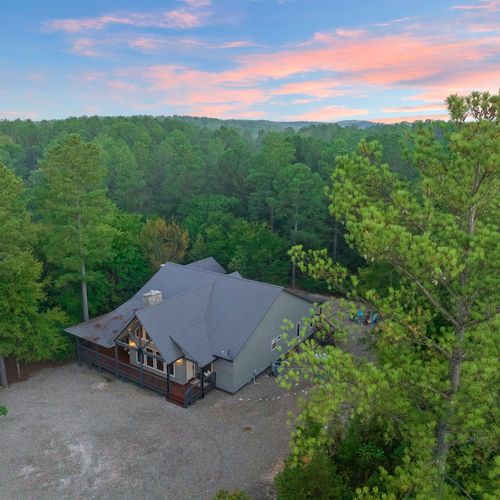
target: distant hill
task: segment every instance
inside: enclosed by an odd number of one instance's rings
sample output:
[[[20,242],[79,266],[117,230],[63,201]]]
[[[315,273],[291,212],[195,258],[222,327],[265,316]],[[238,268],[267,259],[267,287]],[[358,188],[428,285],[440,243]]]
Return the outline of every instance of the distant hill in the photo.
[[[347,127],[351,126],[356,127],[362,129],[368,128],[373,126],[380,125],[379,123],[370,121],[362,120],[341,120],[343,121],[334,122],[338,125],[339,125],[343,127]]]
[[[292,129],[296,131],[314,125],[337,125],[341,127],[355,127],[360,129],[364,129],[378,124],[374,122],[358,120],[344,120],[337,122],[329,122],[331,123],[308,121],[278,122],[279,121],[259,120],[227,119],[221,119],[204,117],[186,116],[177,116],[172,117],[195,125],[212,129],[216,129],[222,126],[226,126],[248,131],[253,135],[257,135],[261,131],[272,131],[281,132],[287,129]]]

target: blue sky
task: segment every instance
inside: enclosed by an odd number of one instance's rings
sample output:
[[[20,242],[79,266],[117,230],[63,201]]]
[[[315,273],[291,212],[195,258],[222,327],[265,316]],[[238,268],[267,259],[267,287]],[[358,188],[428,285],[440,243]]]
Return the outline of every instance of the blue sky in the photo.
[[[449,93],[466,93],[474,89],[497,91],[500,85],[500,0],[350,0],[243,0],[99,1],[22,0],[2,5],[2,30],[0,36],[0,118],[24,118],[41,119],[85,115],[181,114],[227,118],[328,121],[347,119],[375,119],[387,122],[444,115],[443,100]]]

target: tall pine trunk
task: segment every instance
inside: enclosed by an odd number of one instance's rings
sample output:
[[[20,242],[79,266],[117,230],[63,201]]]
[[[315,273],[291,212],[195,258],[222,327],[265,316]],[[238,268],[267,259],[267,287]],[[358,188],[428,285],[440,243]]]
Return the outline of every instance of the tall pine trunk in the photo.
[[[335,219],[334,227],[333,244],[333,262],[336,263],[337,261],[337,256],[338,236],[338,221],[339,220]]]
[[[440,475],[441,484],[445,483],[446,475],[446,467],[449,451],[451,446],[450,441],[450,430],[449,425],[454,413],[454,400],[460,389],[460,378],[461,366],[465,356],[464,351],[465,325],[468,319],[469,314],[469,309],[467,305],[467,297],[463,297],[459,303],[457,314],[458,318],[458,322],[455,326],[455,342],[452,351],[449,363],[449,373],[450,389],[446,398],[444,412],[438,422],[436,440],[435,458],[437,467]],[[472,204],[467,217],[467,234],[472,240],[475,230],[477,211],[477,207]],[[472,197],[476,195],[480,184],[480,172],[479,167],[476,167],[474,182],[470,195]],[[468,272],[465,266],[460,275],[460,283],[463,289],[466,289],[468,278]],[[469,244],[465,249],[465,258],[469,252]]]
[[[436,440],[435,458],[441,482],[444,483],[446,476],[446,467],[450,446],[449,436],[450,432],[449,424],[454,412],[454,400],[460,388],[460,373],[464,355],[462,347],[464,336],[464,330],[461,328],[455,332],[456,342],[454,346],[449,364],[449,371],[450,389],[446,397],[444,412],[438,422]]]
[[[298,215],[296,211],[294,223],[293,238],[293,244],[296,245],[297,243],[298,220]],[[295,289],[296,287],[296,266],[295,261],[293,261],[292,266],[292,288]]]
[[[6,387],[8,387],[8,382],[5,364],[5,360],[3,355],[1,353],[0,356],[0,385]]]
[[[85,262],[83,259],[81,262],[81,289],[82,301],[83,317],[84,321],[89,321],[89,314],[88,299],[87,292],[86,273]]]

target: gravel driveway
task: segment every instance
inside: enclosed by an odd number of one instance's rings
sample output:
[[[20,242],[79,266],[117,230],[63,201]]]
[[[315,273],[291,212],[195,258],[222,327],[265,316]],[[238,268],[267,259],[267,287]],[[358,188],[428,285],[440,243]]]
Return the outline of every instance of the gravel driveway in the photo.
[[[167,402],[160,396],[87,367],[73,363],[59,367],[46,369],[28,381],[0,390],[0,403],[9,407],[9,415],[0,418],[0,499],[112,498],[129,499],[209,499],[220,488],[245,490],[251,497],[262,499],[269,496],[274,472],[288,452],[289,431],[286,423],[288,411],[295,409],[297,396],[305,391],[299,385],[291,393],[277,387],[272,377],[262,376],[233,396],[214,390],[190,408],[184,409]]]

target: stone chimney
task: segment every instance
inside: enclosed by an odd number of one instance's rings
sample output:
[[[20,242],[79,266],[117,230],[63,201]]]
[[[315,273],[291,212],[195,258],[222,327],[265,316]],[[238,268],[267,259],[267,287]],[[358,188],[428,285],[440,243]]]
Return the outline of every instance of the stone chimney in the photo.
[[[143,299],[144,305],[148,307],[156,305],[161,303],[162,301],[162,292],[158,290],[150,290],[152,291],[146,293],[143,295]]]

